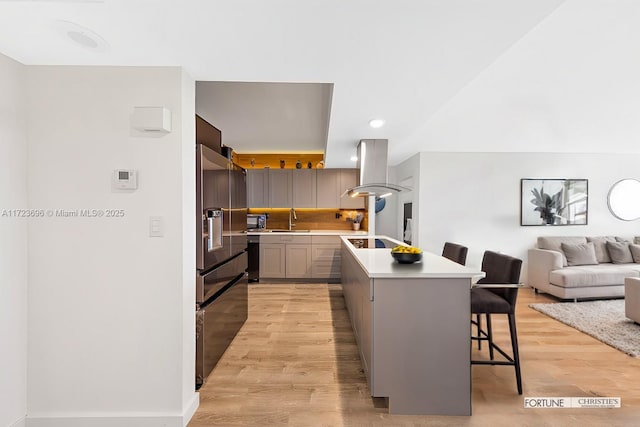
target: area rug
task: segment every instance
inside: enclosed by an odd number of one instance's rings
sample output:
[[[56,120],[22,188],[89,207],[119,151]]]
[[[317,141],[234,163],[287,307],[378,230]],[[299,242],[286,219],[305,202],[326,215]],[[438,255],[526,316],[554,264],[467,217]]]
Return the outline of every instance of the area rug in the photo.
[[[640,357],[640,326],[625,317],[624,299],[592,301],[587,302],[545,303],[530,304],[529,306],[534,309],[581,331],[633,357]]]

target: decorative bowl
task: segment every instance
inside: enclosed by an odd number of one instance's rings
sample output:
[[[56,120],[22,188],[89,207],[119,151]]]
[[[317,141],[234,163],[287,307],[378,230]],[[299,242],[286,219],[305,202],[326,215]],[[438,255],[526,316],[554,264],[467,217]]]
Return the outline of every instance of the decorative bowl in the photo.
[[[394,259],[399,263],[404,264],[410,264],[418,261],[422,259],[422,253],[411,253],[393,252],[392,250],[391,254]]]

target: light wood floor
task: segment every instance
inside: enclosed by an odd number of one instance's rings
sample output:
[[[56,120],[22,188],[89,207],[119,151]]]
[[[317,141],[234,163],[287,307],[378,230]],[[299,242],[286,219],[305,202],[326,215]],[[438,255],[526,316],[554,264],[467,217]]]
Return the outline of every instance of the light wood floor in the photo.
[[[259,284],[250,286],[248,320],[200,391],[200,406],[188,427],[220,426],[518,426],[640,426],[640,359],[633,358],[529,308],[529,303],[554,301],[542,294],[536,295],[529,289],[520,290],[517,313],[524,391],[522,397],[517,394],[513,367],[502,366],[472,366],[472,417],[461,417],[388,415],[383,400],[370,397],[347,314],[340,285],[308,284]],[[621,397],[621,409],[523,409],[523,397],[579,397],[584,396]],[[506,322],[494,315],[494,329],[497,340],[509,348]]]

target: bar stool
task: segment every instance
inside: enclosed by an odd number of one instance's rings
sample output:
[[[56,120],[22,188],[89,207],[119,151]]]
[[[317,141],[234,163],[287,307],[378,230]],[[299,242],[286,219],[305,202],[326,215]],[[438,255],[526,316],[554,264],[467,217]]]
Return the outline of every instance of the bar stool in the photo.
[[[480,349],[480,341],[488,341],[490,360],[472,360],[470,364],[491,365],[505,365],[514,366],[515,370],[518,394],[522,395],[522,386],[519,355],[515,317],[515,310],[518,290],[521,286],[519,282],[522,260],[513,257],[490,251],[485,251],[482,263],[482,270],[486,274],[485,278],[481,279],[471,288],[471,313],[476,315],[476,321],[472,320],[472,324],[477,326],[477,335],[470,338],[478,341]],[[493,338],[491,326],[491,314],[506,314],[508,318],[512,350],[512,357],[493,342]],[[481,328],[480,321],[480,314],[486,315],[486,331]],[[494,350],[498,351],[506,360],[494,360]]]
[[[445,242],[442,253],[442,256],[459,264],[465,265],[468,251],[467,247],[457,244],[449,242]]]

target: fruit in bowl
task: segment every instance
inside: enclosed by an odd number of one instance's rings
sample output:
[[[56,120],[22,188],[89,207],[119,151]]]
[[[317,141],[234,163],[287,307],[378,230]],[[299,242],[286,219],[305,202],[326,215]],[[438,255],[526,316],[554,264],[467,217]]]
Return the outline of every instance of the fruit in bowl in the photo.
[[[399,263],[408,264],[416,262],[422,259],[422,250],[418,248],[410,246],[400,246],[402,245],[392,248],[391,253],[392,257]]]

